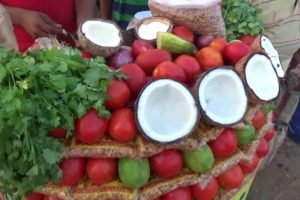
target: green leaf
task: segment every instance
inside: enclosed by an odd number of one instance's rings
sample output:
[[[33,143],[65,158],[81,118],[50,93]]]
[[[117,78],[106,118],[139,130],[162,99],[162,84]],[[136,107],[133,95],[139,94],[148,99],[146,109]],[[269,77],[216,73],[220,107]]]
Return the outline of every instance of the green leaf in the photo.
[[[1,84],[4,78],[5,78],[7,73],[6,72],[5,68],[0,64],[0,82]]]
[[[44,151],[43,149],[43,155],[44,159],[48,162],[47,163],[51,165],[56,163],[60,161],[61,159],[61,155],[57,152],[53,151],[49,149],[45,149]]]

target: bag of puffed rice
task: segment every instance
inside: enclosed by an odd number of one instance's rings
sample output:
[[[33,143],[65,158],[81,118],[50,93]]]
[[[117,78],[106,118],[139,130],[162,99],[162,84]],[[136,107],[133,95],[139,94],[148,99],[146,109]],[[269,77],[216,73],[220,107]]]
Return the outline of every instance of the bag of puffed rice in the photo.
[[[212,34],[220,37],[225,36],[225,30],[226,32],[224,21],[222,15],[221,4],[221,0],[149,0],[148,4],[153,15],[156,16],[166,17],[173,20],[175,24],[179,24],[184,25],[188,27],[194,31],[200,34]]]

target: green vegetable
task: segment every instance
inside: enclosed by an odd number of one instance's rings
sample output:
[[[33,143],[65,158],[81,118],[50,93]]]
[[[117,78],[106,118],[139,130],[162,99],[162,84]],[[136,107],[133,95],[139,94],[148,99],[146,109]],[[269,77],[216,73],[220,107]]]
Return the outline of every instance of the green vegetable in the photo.
[[[223,17],[225,22],[226,28],[226,36],[228,41],[231,41],[237,39],[241,36],[246,35],[257,35],[262,34],[264,30],[263,25],[260,14],[261,14],[262,10],[253,5],[248,1],[250,0],[223,0]]]
[[[193,44],[185,40],[184,40],[177,36],[171,33],[165,32],[159,32],[157,36],[157,48],[166,50],[171,53],[176,54],[191,54],[195,53],[196,48],[195,47]]]
[[[12,51],[6,51],[0,48],[0,190],[10,194],[18,198],[47,183],[50,179],[56,182],[60,180],[62,173],[58,165],[63,155],[63,144],[55,139],[48,137],[48,132],[55,127],[59,126],[67,128],[69,137],[72,133],[74,128],[74,119],[81,116],[86,112],[88,108],[93,107],[99,111],[99,115],[108,117],[110,114],[103,105],[106,98],[106,92],[111,80],[116,77],[123,78],[123,74],[119,71],[111,71],[104,63],[104,59],[100,57],[89,60],[81,58],[81,51],[68,48],[61,51],[56,49],[48,50],[38,50],[34,52],[28,53],[24,56],[20,56],[19,53]]]

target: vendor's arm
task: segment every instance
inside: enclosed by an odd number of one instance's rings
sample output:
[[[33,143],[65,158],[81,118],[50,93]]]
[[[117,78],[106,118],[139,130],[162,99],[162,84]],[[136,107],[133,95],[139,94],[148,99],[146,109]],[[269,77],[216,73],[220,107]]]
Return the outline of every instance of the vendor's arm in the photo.
[[[22,26],[32,37],[36,38],[51,35],[58,35],[62,33],[61,25],[60,25],[53,21],[50,17],[45,14],[38,12],[24,9],[20,8],[14,7],[5,6],[5,7],[9,14],[11,18],[13,24],[16,25]]]
[[[76,13],[77,17],[77,24],[78,26],[83,22],[89,19],[95,18],[94,17],[94,16],[96,5],[96,0],[75,0]]]
[[[100,0],[100,14],[102,19],[111,19],[112,17],[112,0]]]

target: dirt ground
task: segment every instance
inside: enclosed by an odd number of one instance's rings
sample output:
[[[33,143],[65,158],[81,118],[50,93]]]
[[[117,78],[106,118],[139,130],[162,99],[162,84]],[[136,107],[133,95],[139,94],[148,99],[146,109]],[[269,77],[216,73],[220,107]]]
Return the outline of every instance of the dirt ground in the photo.
[[[248,200],[296,200],[300,199],[300,145],[295,143],[286,137],[284,144],[279,149],[277,154],[270,164],[264,169],[257,174],[249,195]]]

